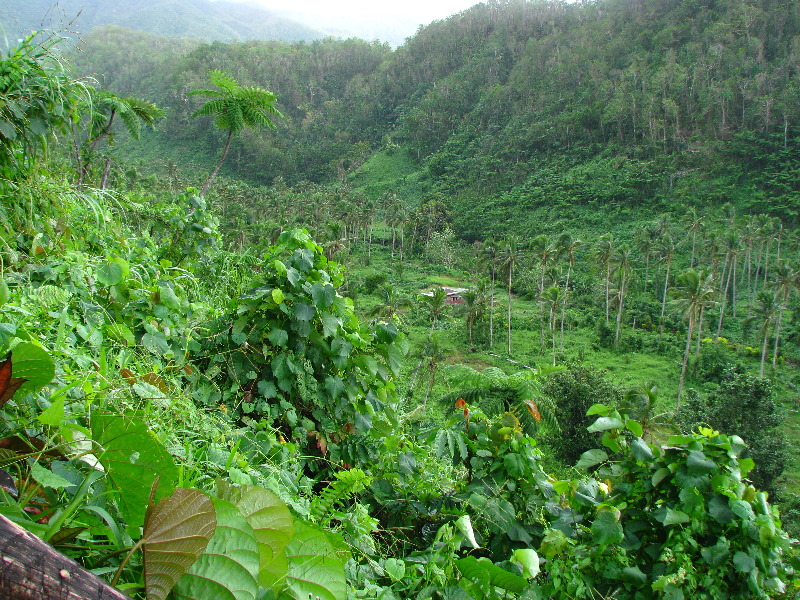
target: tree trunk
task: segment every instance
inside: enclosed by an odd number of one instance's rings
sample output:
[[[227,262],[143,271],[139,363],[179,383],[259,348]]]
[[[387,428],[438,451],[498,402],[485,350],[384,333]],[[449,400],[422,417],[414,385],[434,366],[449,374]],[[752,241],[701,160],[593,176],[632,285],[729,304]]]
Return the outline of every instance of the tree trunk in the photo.
[[[776,368],[777,364],[777,360],[779,348],[779,339],[782,322],[783,308],[779,308],[776,324],[776,328],[774,346],[774,350],[773,357],[772,366],[773,372]]]
[[[490,327],[489,338],[489,343],[491,349],[493,346],[493,317],[494,307],[495,285],[495,274],[494,265],[492,265],[490,271],[491,269],[491,287],[490,302],[489,323]]]
[[[720,305],[720,313],[716,335],[716,343],[719,343],[719,338],[721,334],[721,330],[723,322],[725,311],[730,282],[731,280],[731,273],[734,269],[729,269],[727,273],[727,278]],[[728,262],[726,258],[726,269]],[[726,271],[723,269],[723,273]]]
[[[659,344],[662,340],[664,321],[666,305],[666,299],[668,290],[668,286],[671,263],[670,260],[667,264],[665,280],[662,301],[662,305],[660,318],[659,331]]]
[[[220,159],[199,194],[204,197],[206,193],[215,179],[228,152],[233,138],[233,131],[230,131]]]
[[[111,162],[111,158],[107,157],[105,162],[104,169],[101,181],[100,188],[101,190],[105,190],[110,170]]]
[[[624,299],[626,279],[626,274],[623,268],[622,279],[621,284],[619,292],[619,304],[616,325],[615,344],[615,348],[618,344],[620,335],[623,310]]]
[[[509,355],[511,355],[512,346],[511,339],[511,296],[512,278],[513,266],[509,265],[508,292],[508,319],[507,328],[508,332],[507,341],[507,350]]]
[[[704,315],[704,307],[701,306],[699,313],[699,316],[697,330],[697,339],[695,349],[695,360],[693,365],[693,369],[692,373],[693,377],[696,376],[699,359],[701,344],[702,334]]]
[[[569,292],[569,288],[572,266],[572,261],[570,261],[566,281],[564,293],[564,297],[562,302],[562,306],[560,326],[560,350],[563,354],[564,344],[564,332],[565,314],[567,301]]]
[[[0,598],[12,600],[131,600],[126,596],[95,575],[85,570],[74,561],[55,550],[43,541],[0,515]]]
[[[769,337],[769,329],[768,325],[769,324],[765,325],[764,339],[762,347],[762,351],[759,377],[762,378],[764,377],[764,370]]]
[[[683,389],[690,350],[694,325],[694,309],[693,308],[689,316],[689,322],[687,334],[687,338],[679,383],[678,394],[677,398],[676,411],[679,409]]]

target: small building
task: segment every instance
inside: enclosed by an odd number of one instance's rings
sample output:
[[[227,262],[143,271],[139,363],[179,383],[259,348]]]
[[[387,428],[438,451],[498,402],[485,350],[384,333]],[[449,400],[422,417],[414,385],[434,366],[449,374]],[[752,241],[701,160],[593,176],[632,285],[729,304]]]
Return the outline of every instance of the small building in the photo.
[[[442,287],[441,289],[446,293],[446,304],[451,305],[463,305],[464,303],[463,293],[467,291],[467,288],[454,288]],[[433,296],[434,291],[429,290],[421,294],[427,296]]]

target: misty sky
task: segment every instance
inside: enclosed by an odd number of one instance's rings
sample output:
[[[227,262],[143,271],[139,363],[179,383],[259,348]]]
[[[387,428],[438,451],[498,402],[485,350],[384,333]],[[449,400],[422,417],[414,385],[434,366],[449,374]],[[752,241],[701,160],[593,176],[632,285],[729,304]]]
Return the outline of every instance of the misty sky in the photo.
[[[419,23],[427,23],[435,19],[441,19],[465,9],[479,2],[481,0],[395,0],[387,2],[379,0],[293,0],[288,3],[284,0],[256,0],[261,4],[269,8],[279,10],[287,10],[305,13],[319,14],[335,14],[339,16],[351,16],[355,19],[361,19],[365,16],[376,18],[396,16],[414,20]]]

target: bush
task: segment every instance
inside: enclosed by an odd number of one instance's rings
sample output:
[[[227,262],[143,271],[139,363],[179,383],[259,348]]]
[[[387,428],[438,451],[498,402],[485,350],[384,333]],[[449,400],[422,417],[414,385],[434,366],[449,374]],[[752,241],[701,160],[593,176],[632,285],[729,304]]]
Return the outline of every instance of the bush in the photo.
[[[727,369],[723,374],[720,387],[705,398],[692,390],[687,396],[687,401],[677,415],[677,421],[682,430],[687,433],[702,425],[733,435],[739,435],[749,447],[743,456],[752,458],[757,464],[750,477],[756,486],[772,493],[778,489],[778,480],[786,466],[788,450],[785,438],[778,428],[783,422],[783,415],[774,400],[773,386],[770,381]]]
[[[568,464],[574,464],[583,452],[596,446],[595,436],[587,431],[587,427],[594,421],[593,417],[586,416],[587,409],[594,404],[618,404],[623,395],[622,390],[608,379],[602,372],[579,365],[574,365],[563,371],[549,377],[543,387],[542,393],[552,400],[555,406],[555,413],[561,429],[560,433],[550,436],[547,441],[559,458]]]

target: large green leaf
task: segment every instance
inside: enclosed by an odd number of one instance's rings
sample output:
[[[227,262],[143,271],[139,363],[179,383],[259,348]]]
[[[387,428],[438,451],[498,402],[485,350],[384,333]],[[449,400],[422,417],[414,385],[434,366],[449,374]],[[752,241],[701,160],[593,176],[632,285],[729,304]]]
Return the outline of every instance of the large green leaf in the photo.
[[[622,429],[625,425],[623,421],[616,417],[599,417],[594,423],[587,428],[588,431],[592,433],[605,431],[615,429]]]
[[[528,585],[526,579],[499,567],[486,558],[477,559],[471,555],[467,557],[457,560],[456,565],[459,570],[465,577],[482,581],[488,579],[491,585],[498,587],[514,594],[522,594],[525,589]]]
[[[156,501],[171,494],[178,476],[178,470],[169,454],[161,443],[152,435],[143,421],[136,417],[124,417],[120,415],[100,413],[93,413],[91,420],[92,438],[101,448],[96,454],[108,475],[108,479],[118,492],[118,503],[127,523],[129,530],[136,530],[143,524],[151,486],[156,477],[160,477],[160,483],[156,497]]]
[[[255,533],[245,518],[233,504],[225,500],[212,498],[216,514],[217,528],[205,551],[180,579],[173,589],[173,597],[178,600],[255,600],[258,590],[259,556]]]
[[[344,567],[349,554],[342,543],[334,538],[334,534],[327,534],[300,521],[295,521],[295,534],[285,550],[288,561],[288,571],[286,577],[286,586],[279,597],[282,600],[306,600],[311,597],[321,600],[341,600],[346,597],[347,590]]]
[[[216,525],[215,509],[211,499],[199,490],[177,488],[170,497],[162,499],[150,512],[146,520],[143,539],[145,584],[147,600],[164,600],[179,579],[204,552],[215,531]]]
[[[97,269],[97,280],[105,286],[109,286],[118,285],[123,280],[123,270],[122,265],[116,262],[106,262]]]
[[[591,528],[595,543],[601,545],[620,543],[624,539],[623,530],[620,522],[620,512],[618,509],[604,505],[599,511],[598,515],[592,523]]]
[[[265,488],[250,485],[240,486],[233,486],[222,480],[217,480],[217,493],[219,497],[234,504],[253,529],[259,550],[260,569],[265,569],[272,563],[283,556],[283,550],[292,538],[294,530],[293,524],[294,520],[288,508],[280,498]],[[259,577],[261,586],[268,587],[270,580],[277,574],[274,567],[270,573]]]
[[[608,460],[608,454],[601,449],[593,449],[585,452],[581,455],[580,459],[576,465],[576,468],[581,469],[589,468]]]
[[[17,391],[22,394],[37,391],[52,381],[55,374],[55,363],[48,353],[37,345],[29,342],[22,342],[12,349],[13,378],[26,380]]]

